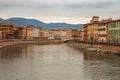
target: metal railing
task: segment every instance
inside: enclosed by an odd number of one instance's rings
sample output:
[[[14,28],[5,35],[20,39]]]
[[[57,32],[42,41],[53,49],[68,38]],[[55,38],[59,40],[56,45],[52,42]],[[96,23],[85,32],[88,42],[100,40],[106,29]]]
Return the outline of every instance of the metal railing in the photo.
[[[87,41],[82,41],[78,39],[74,39],[74,42],[81,43],[92,44],[101,45],[105,45],[116,46],[120,46],[120,43],[118,42],[99,42],[95,41],[97,42],[93,41],[95,42]]]

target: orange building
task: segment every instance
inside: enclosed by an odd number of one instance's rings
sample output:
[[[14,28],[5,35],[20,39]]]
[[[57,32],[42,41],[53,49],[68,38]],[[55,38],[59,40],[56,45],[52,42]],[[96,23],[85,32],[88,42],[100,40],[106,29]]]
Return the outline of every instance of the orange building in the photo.
[[[84,41],[87,42],[88,40],[88,25],[86,23],[83,28],[84,30]]]
[[[2,34],[3,36],[2,32],[1,27],[0,30],[0,39],[2,39]]]
[[[72,30],[72,38],[80,38],[80,31],[76,30],[78,29],[73,29],[75,30]]]
[[[18,27],[18,38],[21,39],[25,39],[26,37],[26,33],[27,35],[26,31],[26,27]]]
[[[98,37],[98,27],[99,17],[97,16],[93,16],[91,21],[90,22],[90,23],[85,24],[84,28],[86,32],[85,31],[85,36],[84,36],[86,41],[90,42],[90,41],[94,42],[97,41]]]
[[[39,29],[39,38],[43,40],[45,39],[45,40],[49,38],[50,34],[50,31],[48,29],[40,28]]]
[[[0,38],[3,39],[8,39],[17,38],[18,36],[18,26],[17,25],[6,22],[0,22]]]
[[[90,42],[90,41],[94,42],[98,41],[99,42],[104,42],[102,41],[107,42],[109,34],[108,36],[108,22],[112,21],[112,19],[111,18],[99,21],[99,17],[97,16],[93,16],[91,21],[90,22],[90,23],[85,24],[84,27],[84,40]]]
[[[81,41],[84,41],[84,28],[80,28],[76,29],[78,30],[80,34],[79,35],[81,36],[79,37]]]

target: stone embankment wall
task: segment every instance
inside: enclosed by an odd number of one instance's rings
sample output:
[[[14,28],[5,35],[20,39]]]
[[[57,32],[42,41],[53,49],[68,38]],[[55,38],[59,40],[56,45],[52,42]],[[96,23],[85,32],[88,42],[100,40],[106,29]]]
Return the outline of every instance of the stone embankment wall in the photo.
[[[99,45],[91,44],[79,43],[72,43],[73,45],[80,46],[86,48],[97,48],[107,50],[116,50],[120,51],[120,46],[115,46],[103,45]]]
[[[1,48],[12,45],[19,44],[23,44],[36,43],[61,43],[61,41],[59,40],[3,40],[5,41],[0,41],[0,48]]]
[[[86,50],[93,53],[93,52],[99,54],[119,54],[120,56],[120,46],[116,46],[102,45],[89,44],[81,43],[74,43],[70,44],[70,45],[83,50]]]

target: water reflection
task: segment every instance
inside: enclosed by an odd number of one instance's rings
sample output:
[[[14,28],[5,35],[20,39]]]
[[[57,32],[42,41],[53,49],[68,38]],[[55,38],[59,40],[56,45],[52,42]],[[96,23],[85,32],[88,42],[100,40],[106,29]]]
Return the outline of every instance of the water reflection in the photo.
[[[99,55],[94,53],[90,53],[87,51],[84,52],[84,56],[85,62],[84,61],[85,69],[85,73],[86,71],[88,75],[92,77],[90,78],[93,80],[119,80],[120,78],[120,74],[119,76],[120,72],[120,62],[118,61],[120,58],[119,56],[109,55]]]
[[[0,51],[0,58],[3,59],[12,59],[25,58],[32,58],[33,56],[33,51],[32,50],[34,49],[31,49],[35,46],[23,45],[25,46],[21,45],[14,45],[16,46],[11,46],[4,48],[1,50]]]
[[[93,53],[90,53],[86,51],[84,52],[74,49],[70,47],[65,44],[29,44],[27,45],[17,45],[4,48],[0,50],[0,78],[3,80],[17,80],[15,79],[22,80],[119,80],[120,78],[119,73],[120,75],[120,66],[119,57],[117,56],[112,56],[108,57],[108,55],[97,55]]]

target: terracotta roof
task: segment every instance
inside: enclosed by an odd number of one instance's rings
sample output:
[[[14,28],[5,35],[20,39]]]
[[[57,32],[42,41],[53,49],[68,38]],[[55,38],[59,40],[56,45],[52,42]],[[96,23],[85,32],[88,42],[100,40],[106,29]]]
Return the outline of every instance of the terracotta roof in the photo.
[[[39,29],[42,31],[47,31],[49,29],[41,28]]]
[[[113,22],[120,22],[120,19],[116,19],[116,20],[109,21],[108,23]]]
[[[26,27],[18,26],[18,28],[24,29]]]
[[[15,24],[14,24],[6,22],[0,22],[0,25],[17,25]]]

